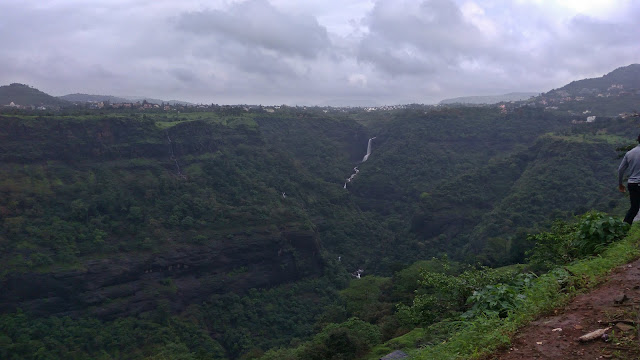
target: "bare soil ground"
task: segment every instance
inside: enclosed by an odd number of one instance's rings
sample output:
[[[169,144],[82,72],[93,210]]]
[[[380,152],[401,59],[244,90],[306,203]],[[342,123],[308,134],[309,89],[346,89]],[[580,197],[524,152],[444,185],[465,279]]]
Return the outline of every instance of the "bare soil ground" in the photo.
[[[627,360],[640,359],[639,325],[640,315],[640,259],[628,264],[617,268],[610,274],[605,282],[591,291],[577,296],[564,308],[555,310],[554,315],[541,318],[518,331],[510,347],[487,358],[493,360],[560,359],[614,359]],[[609,328],[606,332],[607,335],[588,342],[580,342],[578,338],[595,330]]]

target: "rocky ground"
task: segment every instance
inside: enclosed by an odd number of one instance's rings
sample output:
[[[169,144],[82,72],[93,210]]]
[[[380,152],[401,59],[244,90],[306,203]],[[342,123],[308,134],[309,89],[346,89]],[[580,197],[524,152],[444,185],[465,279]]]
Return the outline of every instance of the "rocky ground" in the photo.
[[[520,330],[513,340],[510,347],[487,358],[493,360],[554,359],[640,359],[639,325],[640,319],[640,259],[615,269],[603,284],[589,292],[578,296],[564,308],[555,310],[553,315],[539,319]],[[590,341],[580,341],[578,338],[603,328],[605,334]]]

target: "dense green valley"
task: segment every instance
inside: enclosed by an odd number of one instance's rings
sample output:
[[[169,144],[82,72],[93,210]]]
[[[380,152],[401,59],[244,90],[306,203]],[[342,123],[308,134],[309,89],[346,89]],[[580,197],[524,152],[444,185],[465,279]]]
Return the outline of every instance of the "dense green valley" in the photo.
[[[528,271],[548,271],[553,265],[534,262],[543,255],[544,235],[565,240],[585,226],[603,226],[612,236],[594,240],[609,243],[624,236],[627,229],[607,215],[621,218],[629,200],[615,189],[618,148],[632,144],[640,125],[638,116],[612,116],[610,107],[593,122],[577,124],[573,113],[521,101],[503,106],[451,107],[414,105],[388,109],[285,107],[280,108],[212,106],[206,108],[154,109],[89,109],[76,106],[54,111],[6,108],[0,111],[0,358],[7,359],[283,359],[339,359],[366,358],[373,347],[456,315],[482,313],[466,301],[475,291],[500,282],[521,290],[529,285]],[[577,253],[569,251],[553,264],[572,261],[601,251],[598,247]],[[638,103],[638,94],[624,94],[625,107]],[[451,332],[440,329],[428,342],[446,338]],[[373,152],[362,162],[370,138]]]

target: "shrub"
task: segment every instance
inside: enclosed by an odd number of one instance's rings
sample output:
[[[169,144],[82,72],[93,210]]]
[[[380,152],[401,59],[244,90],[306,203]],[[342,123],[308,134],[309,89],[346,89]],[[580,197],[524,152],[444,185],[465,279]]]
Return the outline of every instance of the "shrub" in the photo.
[[[550,232],[543,232],[536,234],[528,234],[527,241],[535,244],[533,249],[527,251],[527,260],[534,271],[544,271],[552,268],[558,264],[564,264],[572,261],[571,250],[574,236],[577,229],[576,224],[570,224],[564,221],[558,220],[553,223]]]
[[[482,290],[474,292],[467,300],[467,305],[472,305],[471,309],[464,313],[462,317],[466,319],[472,318],[482,314],[488,316],[497,316],[504,319],[510,312],[514,310],[526,299],[525,292],[531,285],[533,274],[519,274],[513,283],[507,284],[502,283],[486,285]]]
[[[528,236],[528,240],[535,243],[534,248],[527,253],[529,263],[535,271],[542,271],[550,269],[556,266],[566,264],[581,258],[598,254],[609,244],[623,238],[629,230],[629,225],[619,220],[600,212],[590,211],[578,218],[573,224],[562,221],[555,221],[550,231]]]
[[[582,257],[597,254],[603,251],[608,244],[621,239],[626,235],[629,229],[629,224],[599,212],[592,211],[583,215],[578,223],[574,250],[577,257]]]
[[[476,291],[483,289],[486,285],[507,282],[514,277],[515,271],[498,270],[485,267],[477,269],[469,269],[456,276],[443,273],[425,271],[421,274],[422,278],[419,282],[421,288],[416,291],[420,294],[415,296],[412,306],[398,305],[399,316],[404,322],[425,325],[444,318],[459,315],[465,308],[467,299]]]

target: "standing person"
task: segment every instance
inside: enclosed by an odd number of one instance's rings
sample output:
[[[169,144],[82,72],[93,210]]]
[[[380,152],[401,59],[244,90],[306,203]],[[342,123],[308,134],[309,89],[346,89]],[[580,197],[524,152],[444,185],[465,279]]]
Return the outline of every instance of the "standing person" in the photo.
[[[623,183],[623,176],[628,168],[630,174],[626,184],[629,191],[630,199],[630,207],[623,221],[632,225],[633,220],[637,214],[640,208],[640,144],[639,144],[625,154],[618,168],[618,177],[619,183],[618,188],[620,192],[624,193],[626,189]],[[636,140],[640,143],[640,134]]]

